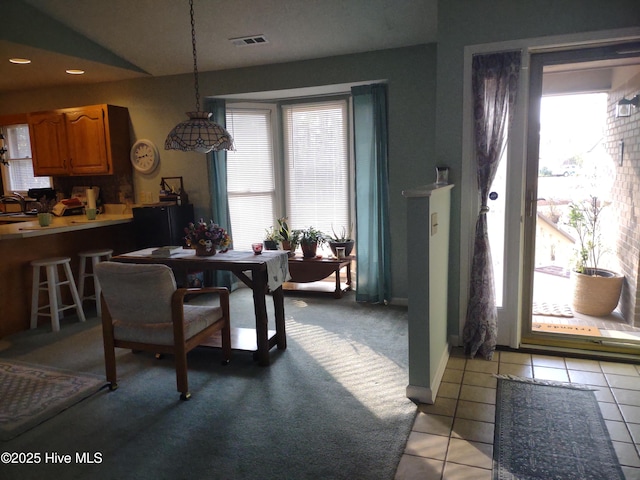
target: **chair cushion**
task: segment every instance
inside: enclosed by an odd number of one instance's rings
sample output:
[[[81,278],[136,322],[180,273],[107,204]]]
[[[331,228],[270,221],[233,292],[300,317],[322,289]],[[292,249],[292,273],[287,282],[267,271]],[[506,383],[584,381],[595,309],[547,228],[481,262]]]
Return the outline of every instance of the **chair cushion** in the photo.
[[[127,323],[171,323],[171,298],[177,287],[175,281],[172,270],[167,266],[160,264],[129,264],[113,262],[100,262],[96,267],[96,273],[105,299],[113,320],[123,321]]]
[[[174,345],[173,325],[171,322],[155,323],[131,323],[120,320],[114,320],[113,324],[114,328],[114,338],[118,340],[147,343],[161,345]],[[184,323],[185,339],[187,340],[207,327],[211,325],[223,317],[223,312],[220,306],[202,306],[184,305]]]

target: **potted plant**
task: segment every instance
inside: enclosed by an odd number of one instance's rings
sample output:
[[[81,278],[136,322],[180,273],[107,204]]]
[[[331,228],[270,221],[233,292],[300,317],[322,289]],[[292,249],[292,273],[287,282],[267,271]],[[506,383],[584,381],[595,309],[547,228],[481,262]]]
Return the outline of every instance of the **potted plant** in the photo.
[[[197,256],[210,256],[215,255],[217,251],[226,252],[231,242],[231,238],[224,228],[211,221],[207,224],[202,218],[196,223],[190,222],[185,229],[185,239],[187,244],[195,248]]]
[[[35,207],[37,211],[37,215],[38,221],[40,226],[49,226],[52,220],[52,211],[53,207],[56,203],[54,199],[49,200],[46,196],[42,196],[35,204]]]
[[[334,256],[338,256],[337,255],[336,247],[344,247],[346,256],[350,255],[353,249],[355,242],[352,236],[352,227],[350,226],[348,230],[343,226],[338,235],[332,227],[332,236],[329,237],[328,242],[332,252]]]
[[[265,237],[263,242],[267,250],[278,250],[278,243],[281,239],[279,233],[275,231],[273,226],[265,230]]]
[[[297,244],[293,243],[292,232],[290,228],[286,217],[282,217],[277,220],[278,224],[278,231],[277,233],[282,244],[282,249],[286,251],[295,251]]]
[[[588,200],[578,203],[569,204],[569,225],[575,229],[578,239],[577,260],[572,273],[573,293],[572,306],[576,312],[594,316],[604,316],[610,314],[617,306],[620,296],[624,277],[614,272],[601,268],[599,262],[602,255],[609,250],[603,242],[601,227],[601,214],[605,204],[596,197],[592,196]]]
[[[307,227],[309,228],[294,231],[295,237],[299,239],[304,258],[314,258],[316,255],[317,247],[326,241],[326,235],[313,227]]]

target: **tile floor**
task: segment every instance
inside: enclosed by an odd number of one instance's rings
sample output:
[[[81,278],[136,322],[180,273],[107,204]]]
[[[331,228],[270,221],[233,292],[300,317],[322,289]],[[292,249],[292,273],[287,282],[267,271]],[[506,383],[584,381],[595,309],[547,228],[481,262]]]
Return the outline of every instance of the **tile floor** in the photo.
[[[496,352],[492,361],[465,358],[461,349],[453,349],[434,405],[419,405],[418,413],[396,473],[395,480],[491,480],[497,379],[492,374],[511,374],[525,377],[586,384],[598,387],[596,394],[613,443],[627,480],[640,480],[640,365],[501,351]]]

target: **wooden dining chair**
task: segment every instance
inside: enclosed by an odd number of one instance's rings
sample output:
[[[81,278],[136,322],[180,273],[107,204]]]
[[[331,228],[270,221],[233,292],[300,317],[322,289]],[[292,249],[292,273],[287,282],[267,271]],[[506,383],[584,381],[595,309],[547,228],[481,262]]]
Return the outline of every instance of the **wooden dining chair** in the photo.
[[[102,321],[106,376],[112,391],[117,388],[115,347],[154,352],[158,354],[172,354],[175,358],[177,387],[181,400],[189,400],[187,364],[187,353],[217,331],[221,331],[223,364],[228,364],[231,356],[231,347],[229,313],[229,291],[225,288],[177,288],[172,270],[167,266],[160,264],[129,264],[106,261],[96,265],[96,273],[102,289],[103,309]],[[205,306],[185,304],[185,295],[196,295],[215,293],[219,295],[219,305]]]

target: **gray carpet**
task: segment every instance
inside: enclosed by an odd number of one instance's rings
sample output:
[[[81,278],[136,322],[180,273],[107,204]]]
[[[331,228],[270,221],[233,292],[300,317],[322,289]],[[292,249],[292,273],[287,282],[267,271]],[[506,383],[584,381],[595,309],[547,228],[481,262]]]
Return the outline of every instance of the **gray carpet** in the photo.
[[[624,477],[593,391],[556,385],[551,382],[541,384],[533,380],[512,380],[499,377],[497,392],[493,480],[547,480],[551,479],[574,480],[623,480]]]
[[[401,308],[355,304],[352,293],[341,299],[313,296],[285,296],[288,350],[272,352],[272,366],[265,368],[255,364],[250,353],[235,352],[230,367],[221,367],[219,351],[195,349],[189,357],[190,402],[179,402],[172,357],[157,361],[151,354],[116,350],[120,389],[114,392],[102,391],[14,439],[0,444],[5,451],[71,453],[74,461],[67,465],[0,465],[0,478],[7,479],[197,478],[220,479],[392,479],[416,414],[416,406],[404,396],[407,383],[407,311]],[[44,327],[33,332],[24,332],[10,339],[14,346],[0,353],[0,358],[10,358],[103,375],[101,332],[97,318],[84,324],[63,322],[62,333],[57,337]],[[253,309],[250,292],[243,288],[231,295],[233,326],[250,326],[253,322]],[[88,452],[88,458],[100,458],[102,462],[90,464],[75,462],[76,453]]]

